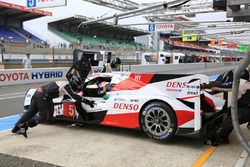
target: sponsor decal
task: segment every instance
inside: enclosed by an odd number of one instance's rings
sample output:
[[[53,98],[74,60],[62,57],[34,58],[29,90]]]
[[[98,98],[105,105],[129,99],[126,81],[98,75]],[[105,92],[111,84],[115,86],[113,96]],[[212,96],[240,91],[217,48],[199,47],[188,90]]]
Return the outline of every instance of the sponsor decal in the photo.
[[[10,81],[25,80],[29,80],[29,76],[28,73],[24,73],[20,72],[21,73],[12,73],[0,74],[0,81],[4,82],[5,81]]]
[[[188,90],[187,95],[199,95],[198,91],[194,92],[196,91],[189,91]]]
[[[186,88],[186,87],[188,83],[186,82],[174,82],[170,81],[166,83],[166,87],[169,88]]]
[[[141,75],[135,75],[135,79],[136,81],[140,81],[141,79]]]
[[[194,85],[187,85],[187,90],[188,88],[187,93],[187,95],[199,95],[199,90],[200,86]]]
[[[114,101],[127,101],[125,99],[119,98],[115,98]]]
[[[63,72],[61,71],[52,71],[48,72],[32,72],[31,77],[33,79],[40,79],[55,78],[59,78],[63,76]]]
[[[131,99],[130,102],[139,102],[139,100],[137,99]]]
[[[114,107],[114,109],[125,110],[137,111],[139,109],[139,105],[137,104],[133,104],[119,103],[114,103],[113,109]]]
[[[167,91],[172,92],[182,92],[182,90],[180,89],[166,89]]]
[[[33,79],[31,80],[42,79],[55,78],[59,78],[63,77],[63,72],[61,71],[49,71],[47,72],[32,72],[31,74],[27,72],[23,72],[9,73],[4,73],[0,74],[0,82],[10,81],[23,81]]]
[[[184,87],[185,89],[188,83],[186,82],[178,82],[168,81],[166,84],[167,89],[166,90],[170,92],[182,92],[182,90]]]
[[[161,140],[164,140],[165,139],[169,136],[173,134],[173,129],[171,127],[168,132],[158,138]]]

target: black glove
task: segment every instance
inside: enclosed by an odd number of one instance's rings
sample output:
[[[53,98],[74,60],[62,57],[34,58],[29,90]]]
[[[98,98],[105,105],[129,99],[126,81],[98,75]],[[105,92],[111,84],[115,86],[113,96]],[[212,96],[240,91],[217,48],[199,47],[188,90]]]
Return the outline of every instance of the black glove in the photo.
[[[212,88],[214,84],[213,83],[209,83],[209,84],[204,83],[200,85],[201,89],[211,89]]]
[[[90,100],[83,98],[82,97],[82,102],[88,105],[92,108],[94,108],[95,102],[94,100]]]

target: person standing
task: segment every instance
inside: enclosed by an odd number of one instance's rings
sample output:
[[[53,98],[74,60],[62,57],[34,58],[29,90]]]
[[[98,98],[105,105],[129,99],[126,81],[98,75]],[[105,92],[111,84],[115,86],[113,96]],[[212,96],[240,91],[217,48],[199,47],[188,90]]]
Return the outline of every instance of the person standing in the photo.
[[[32,68],[30,56],[30,53],[27,53],[25,58],[24,58],[22,63],[23,63],[24,70],[25,69],[31,69]]]

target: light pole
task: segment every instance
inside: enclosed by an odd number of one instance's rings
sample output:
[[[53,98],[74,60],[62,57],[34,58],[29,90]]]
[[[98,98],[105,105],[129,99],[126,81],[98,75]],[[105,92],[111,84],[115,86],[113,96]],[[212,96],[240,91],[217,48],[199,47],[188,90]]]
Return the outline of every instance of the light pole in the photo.
[[[9,40],[9,59],[11,59],[11,44],[10,44],[13,38],[13,37],[9,36],[8,38]]]

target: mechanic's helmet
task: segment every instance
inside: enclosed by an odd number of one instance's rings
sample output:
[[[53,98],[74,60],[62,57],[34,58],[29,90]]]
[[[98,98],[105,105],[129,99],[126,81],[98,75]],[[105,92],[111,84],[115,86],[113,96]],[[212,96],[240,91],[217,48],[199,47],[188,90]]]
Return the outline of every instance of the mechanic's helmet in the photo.
[[[241,79],[245,79],[245,80],[249,81],[249,72],[246,70],[245,70],[242,72]]]
[[[76,92],[78,92],[82,91],[82,85],[83,85],[81,80],[80,77],[75,76],[77,75],[73,75],[70,79],[69,83],[70,83],[71,88]]]
[[[110,65],[112,69],[114,68],[118,68],[116,67],[121,64],[121,59],[119,57],[115,57],[111,59]]]

